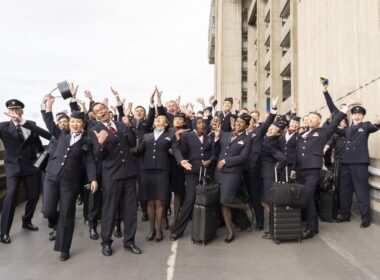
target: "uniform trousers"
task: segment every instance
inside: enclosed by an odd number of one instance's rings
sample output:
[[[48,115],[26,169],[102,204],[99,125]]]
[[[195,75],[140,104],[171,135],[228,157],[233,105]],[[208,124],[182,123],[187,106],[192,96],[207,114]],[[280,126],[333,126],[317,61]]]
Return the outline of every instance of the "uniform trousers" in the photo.
[[[137,226],[136,183],[136,177],[130,177],[125,179],[111,180],[103,177],[103,200],[101,232],[102,245],[111,245],[113,241],[111,238],[115,222],[116,214],[120,205],[120,213],[123,221],[124,227],[123,241],[125,246],[126,245],[134,244],[134,240]]]
[[[340,180],[340,213],[343,218],[351,218],[351,209],[353,192],[355,192],[356,197],[359,210],[361,214],[362,222],[370,222],[370,208],[369,185],[368,181],[369,179],[368,168],[368,164],[342,164]]]
[[[22,180],[25,189],[27,202],[26,203],[24,215],[22,219],[24,223],[30,223],[34,214],[39,197],[40,190],[39,189],[39,173],[37,172],[33,174],[26,176],[10,176],[6,178],[6,182],[7,192],[5,198],[3,202],[2,212],[1,227],[1,234],[5,234],[9,235],[10,229],[14,218],[15,210],[17,202],[17,196],[18,188]]]

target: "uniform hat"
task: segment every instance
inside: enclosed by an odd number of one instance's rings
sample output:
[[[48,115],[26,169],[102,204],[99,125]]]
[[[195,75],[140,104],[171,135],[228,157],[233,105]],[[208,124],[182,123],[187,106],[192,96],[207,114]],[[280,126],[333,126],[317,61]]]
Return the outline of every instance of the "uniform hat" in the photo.
[[[364,115],[366,114],[366,109],[364,107],[360,106],[354,106],[351,110],[351,114],[360,113]]]
[[[174,116],[174,118],[183,118],[185,121],[186,117],[186,114],[181,112],[177,112]]]
[[[20,101],[16,99],[10,99],[12,100],[8,100],[5,104],[8,109],[16,108],[20,107],[22,109],[24,108],[24,104]]]
[[[67,81],[64,81],[57,84],[58,89],[60,92],[63,98],[63,99],[67,99],[73,97],[71,92]]]
[[[70,118],[80,119],[84,120],[84,112],[78,111],[73,111],[70,116]]]
[[[272,123],[274,124],[273,125],[281,129],[282,130],[284,130],[286,128],[286,124],[280,121],[276,121]]]
[[[291,117],[291,120],[293,120],[297,122],[300,122],[301,120],[302,119],[298,116],[295,115]]]
[[[233,103],[233,98],[231,97],[225,97],[224,101],[228,101],[232,103]]]
[[[223,120],[224,118],[224,113],[221,111],[216,111],[215,114],[216,117],[218,117]]]
[[[246,124],[249,124],[251,119],[251,116],[248,114],[244,113],[240,115],[237,117],[245,121]]]

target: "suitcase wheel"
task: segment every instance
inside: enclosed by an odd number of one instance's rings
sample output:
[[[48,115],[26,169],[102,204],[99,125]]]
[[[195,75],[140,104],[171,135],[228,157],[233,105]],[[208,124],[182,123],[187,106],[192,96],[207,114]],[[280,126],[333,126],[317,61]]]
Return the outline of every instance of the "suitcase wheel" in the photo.
[[[279,240],[275,240],[275,242],[277,245],[281,243],[281,241]]]

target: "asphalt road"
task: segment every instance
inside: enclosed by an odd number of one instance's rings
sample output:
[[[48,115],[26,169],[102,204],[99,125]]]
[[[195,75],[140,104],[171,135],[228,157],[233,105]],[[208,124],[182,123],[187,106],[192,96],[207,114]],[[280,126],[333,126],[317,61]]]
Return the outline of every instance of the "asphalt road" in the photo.
[[[350,223],[336,224],[320,223],[320,232],[315,238],[299,243],[282,243],[278,245],[269,240],[261,239],[262,232],[250,232],[236,233],[235,241],[230,244],[224,244],[224,228],[218,230],[218,238],[206,246],[192,244],[190,240],[189,227],[184,237],[174,242],[169,241],[169,232],[165,232],[165,239],[159,243],[145,241],[148,224],[139,222],[135,243],[143,250],[143,255],[136,255],[124,250],[120,239],[114,239],[114,254],[110,257],[104,257],[101,253],[100,242],[89,239],[87,226],[83,225],[82,208],[78,206],[76,225],[70,259],[65,262],[59,261],[59,253],[53,251],[53,243],[48,241],[47,221],[37,212],[33,222],[41,228],[38,232],[30,232],[20,228],[23,206],[17,208],[11,234],[12,241],[10,245],[0,244],[0,279],[6,280],[15,279],[21,280],[26,279],[65,279],[154,279],[206,280],[259,279],[351,279],[380,279],[380,226],[374,225],[366,229],[359,229],[359,218],[354,216]]]

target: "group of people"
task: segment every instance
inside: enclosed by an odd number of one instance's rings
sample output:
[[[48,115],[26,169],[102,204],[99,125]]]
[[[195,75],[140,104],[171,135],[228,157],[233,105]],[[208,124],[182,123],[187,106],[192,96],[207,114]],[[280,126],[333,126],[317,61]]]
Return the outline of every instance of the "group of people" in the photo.
[[[340,206],[338,222],[350,221],[353,191],[357,197],[363,228],[370,226],[370,212],[368,174],[369,157],[368,152],[368,135],[380,128],[379,118],[372,123],[364,121],[366,110],[355,100],[336,108],[325,85],[323,91],[331,116],[322,124],[322,116],[317,112],[311,112],[301,120],[294,107],[289,115],[277,115],[278,98],[274,98],[264,122],[260,122],[260,112],[238,107],[233,111],[234,98],[224,98],[221,111],[215,111],[218,101],[211,97],[208,106],[202,98],[197,100],[204,109],[195,113],[192,103],[181,107],[180,98],[163,104],[161,91],[156,88],[150,97],[148,114],[144,106],[133,107],[132,103],[124,104],[118,92],[111,88],[112,95],[116,98],[116,106],[109,106],[108,98],[101,102],[94,101],[90,91],[85,91],[84,96],[90,100],[89,108],[77,98],[78,86],[71,85],[70,114],[66,112],[53,113],[54,97],[49,94],[43,97],[41,112],[47,130],[23,118],[24,103],[14,98],[6,102],[8,121],[0,122],[0,136],[5,148],[5,170],[7,178],[7,193],[3,203],[1,223],[1,243],[11,244],[10,231],[16,207],[17,189],[22,181],[27,199],[22,227],[35,232],[39,228],[31,223],[42,188],[42,212],[52,230],[48,239],[55,240],[54,250],[60,252],[60,260],[64,261],[68,259],[74,231],[76,206],[79,197],[85,200],[90,239],[99,239],[97,228],[99,218],[101,222],[100,236],[103,256],[112,256],[112,236],[123,237],[124,248],[135,254],[143,253],[135,243],[137,223],[137,207],[142,207],[142,221],[149,221],[149,230],[145,240],[159,242],[164,239],[164,230],[170,229],[170,240],[176,240],[182,237],[192,216],[200,170],[204,171],[220,185],[220,208],[226,230],[225,243],[234,241],[233,212],[239,211],[245,215],[251,227],[259,231],[264,230],[264,211],[269,212],[272,198],[271,188],[277,173],[279,180],[292,179],[306,186],[308,200],[306,210],[306,226],[302,238],[312,238],[319,230],[314,196],[318,183],[321,169],[333,150],[335,171],[339,176]],[[47,165],[42,171],[35,166],[38,154],[47,158]],[[246,189],[249,199],[242,199],[240,194],[242,188]],[[45,152],[40,137],[50,140]],[[174,194],[173,214],[171,210],[172,194]],[[168,214],[174,217],[169,225]],[[347,116],[349,109],[351,113],[350,123]],[[121,221],[124,229],[121,234]]]

